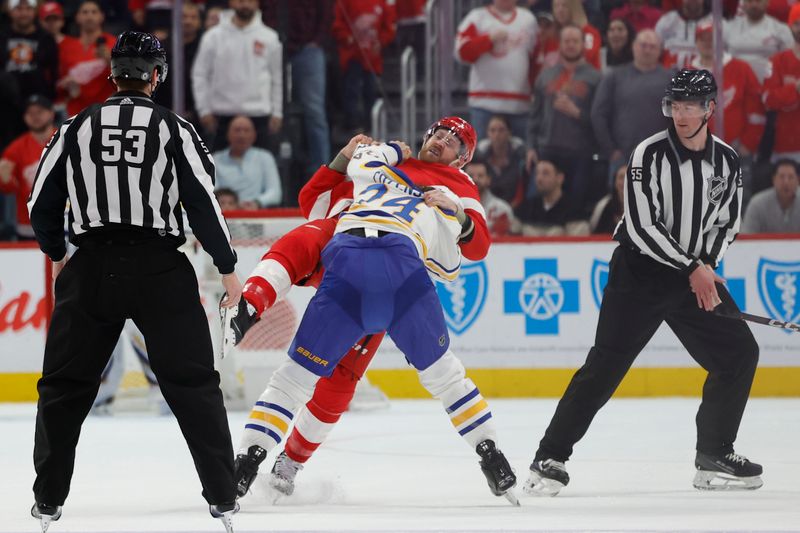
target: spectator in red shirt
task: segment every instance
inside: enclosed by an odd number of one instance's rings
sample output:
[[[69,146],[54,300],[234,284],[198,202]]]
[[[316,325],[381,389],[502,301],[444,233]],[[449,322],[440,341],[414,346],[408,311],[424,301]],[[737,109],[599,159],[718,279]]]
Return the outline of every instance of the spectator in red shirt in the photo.
[[[653,29],[658,21],[662,14],[661,10],[648,4],[646,0],[629,0],[625,5],[611,10],[609,20],[620,18],[625,20],[633,26],[637,33],[644,29]]]
[[[72,117],[91,104],[104,102],[115,91],[108,79],[110,72],[110,51],[116,40],[113,35],[103,32],[104,14],[97,0],[82,0],[74,17],[79,29],[79,36],[75,38],[66,36],[59,45],[60,79],[57,86],[66,94],[67,115]]]
[[[785,158],[791,159],[800,163],[800,100],[800,4],[796,4],[791,10],[787,20],[795,41],[793,48],[780,52],[772,57],[771,64],[772,75],[764,82],[764,102],[767,110],[777,112],[776,120],[774,150],[772,157],[773,161]]]
[[[334,19],[331,32],[337,43],[341,70],[343,79],[343,106],[347,129],[363,129],[367,127],[371,109],[376,99],[377,81],[383,71],[382,50],[394,40],[396,32],[395,12],[389,0],[339,0],[335,5]]]
[[[34,240],[35,236],[31,227],[26,203],[31,192],[39,160],[43,149],[55,131],[53,106],[50,100],[43,96],[35,95],[27,100],[24,115],[24,119],[29,131],[19,137],[8,146],[0,159],[0,192],[16,194],[17,220],[16,232],[18,240]]]
[[[38,13],[40,26],[48,33],[52,36],[57,44],[61,43],[65,36],[63,32],[63,28],[65,23],[64,18],[64,14],[62,6],[57,2],[51,1],[42,4],[39,8]]]
[[[727,143],[734,147],[742,158],[748,157],[757,151],[763,133],[766,120],[764,107],[761,98],[762,89],[752,69],[748,63],[725,53],[723,57],[723,70],[724,86],[718,98],[718,105],[724,109],[724,132],[714,131],[714,116],[710,120],[710,129]],[[713,24],[702,24],[697,27],[695,40],[699,56],[691,64],[691,68],[706,69],[714,73],[714,61]]]

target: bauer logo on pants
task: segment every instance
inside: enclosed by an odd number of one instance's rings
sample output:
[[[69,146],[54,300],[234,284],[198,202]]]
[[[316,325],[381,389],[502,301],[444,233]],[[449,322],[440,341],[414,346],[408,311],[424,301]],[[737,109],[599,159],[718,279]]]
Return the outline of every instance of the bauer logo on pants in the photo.
[[[780,262],[762,258],[758,265],[758,289],[763,304],[768,313],[772,318],[782,321],[797,322],[800,317],[800,262]],[[785,333],[790,333],[787,329]]]
[[[509,314],[525,313],[525,335],[557,335],[559,331],[559,316],[563,313],[578,313],[580,309],[578,280],[566,280],[558,278],[558,261],[554,258],[524,259],[524,280],[504,280],[504,313]]]
[[[486,298],[488,286],[488,275],[484,261],[462,265],[459,277],[448,283],[436,282],[436,289],[441,302],[448,328],[456,335],[460,335],[470,328],[482,311]]]

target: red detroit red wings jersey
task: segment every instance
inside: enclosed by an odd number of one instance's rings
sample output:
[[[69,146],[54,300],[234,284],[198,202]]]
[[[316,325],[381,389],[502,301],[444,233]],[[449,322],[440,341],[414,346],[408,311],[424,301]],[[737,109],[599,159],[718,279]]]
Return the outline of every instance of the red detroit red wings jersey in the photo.
[[[461,199],[465,212],[475,224],[475,231],[470,240],[459,244],[464,257],[476,261],[484,258],[488,252],[491,241],[484,211],[477,188],[467,174],[456,168],[436,163],[430,163],[411,158],[402,162],[398,167],[419,187],[432,186],[445,186]],[[353,183],[343,174],[322,166],[302,189],[299,195],[299,202],[302,214],[310,220],[337,216],[349,207],[353,198]]]

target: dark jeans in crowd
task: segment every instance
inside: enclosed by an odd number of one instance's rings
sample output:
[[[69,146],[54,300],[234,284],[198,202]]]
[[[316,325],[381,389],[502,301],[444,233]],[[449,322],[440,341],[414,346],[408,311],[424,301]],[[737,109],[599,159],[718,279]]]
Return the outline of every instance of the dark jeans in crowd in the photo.
[[[542,148],[538,154],[540,160],[551,161],[564,172],[565,179],[564,184],[564,191],[572,200],[577,209],[588,212],[594,202],[605,193],[605,183],[596,184],[594,180],[594,163],[592,154],[583,152],[576,153],[558,149]]]
[[[312,175],[322,165],[327,164],[330,160],[330,144],[329,127],[325,108],[326,86],[326,75],[325,54],[322,48],[313,44],[309,44],[297,51],[289,60],[291,64],[294,96],[299,102],[303,113],[303,121],[308,154],[305,167],[308,176]]]
[[[371,125],[371,110],[377,98],[377,87],[378,79],[376,74],[366,70],[358,61],[351,61],[344,70],[343,78],[342,103],[345,114],[345,127],[351,130],[361,128],[369,132]]]

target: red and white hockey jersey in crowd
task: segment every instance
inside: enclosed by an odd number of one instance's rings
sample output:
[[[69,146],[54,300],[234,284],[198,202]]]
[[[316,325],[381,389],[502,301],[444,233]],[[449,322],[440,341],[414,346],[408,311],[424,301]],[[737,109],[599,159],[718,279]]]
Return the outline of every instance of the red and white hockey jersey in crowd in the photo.
[[[665,51],[665,58],[664,65],[669,67],[689,64],[697,54],[695,42],[695,36],[697,25],[712,24],[711,14],[707,15],[698,20],[687,20],[682,17],[679,11],[675,10],[664,14],[656,24],[655,31],[662,40]]]
[[[727,51],[737,58],[748,62],[752,68],[760,84],[769,76],[769,66],[770,58],[780,51],[791,48],[794,42],[791,31],[785,22],[786,18],[779,20],[767,15],[754,24],[746,16],[742,15],[724,23],[723,36]]]
[[[394,0],[338,0],[335,5],[334,18],[331,33],[336,41],[339,55],[340,65],[343,71],[351,61],[357,61],[366,71],[381,74],[383,70],[382,49],[394,40],[396,32],[396,26]]]
[[[402,162],[397,168],[418,187],[444,186],[456,195],[463,206],[465,212],[474,224],[475,228],[471,238],[458,244],[462,255],[468,259],[476,261],[484,258],[488,252],[491,241],[484,212],[477,188],[467,174],[457,168],[435,163],[430,163],[411,158]],[[354,182],[345,175],[322,165],[300,192],[299,197],[300,208],[303,216],[310,220],[334,217],[345,211],[353,201]]]
[[[459,25],[455,49],[456,59],[472,65],[469,77],[469,106],[504,113],[526,113],[530,106],[530,80],[529,71],[538,33],[538,26],[535,18],[529,10],[516,8],[510,13],[500,13],[491,5],[471,10]],[[490,36],[499,31],[507,32],[507,39],[494,45]]]
[[[724,134],[720,136],[714,127],[715,121],[713,116],[710,121],[711,131],[722,138],[728,144],[738,143],[752,153],[756,152],[764,131],[766,120],[764,106],[761,99],[761,86],[749,64],[726,53],[724,57],[724,68],[723,72],[724,88],[718,95],[717,99],[718,105],[724,105]],[[705,68],[700,63],[699,59],[695,59],[688,67],[698,69]]]
[[[800,161],[800,94],[797,85],[800,80],[800,60],[792,49],[788,49],[775,55],[771,61],[772,75],[764,82],[764,102],[767,110],[777,111],[774,154],[778,156],[785,156]]]

